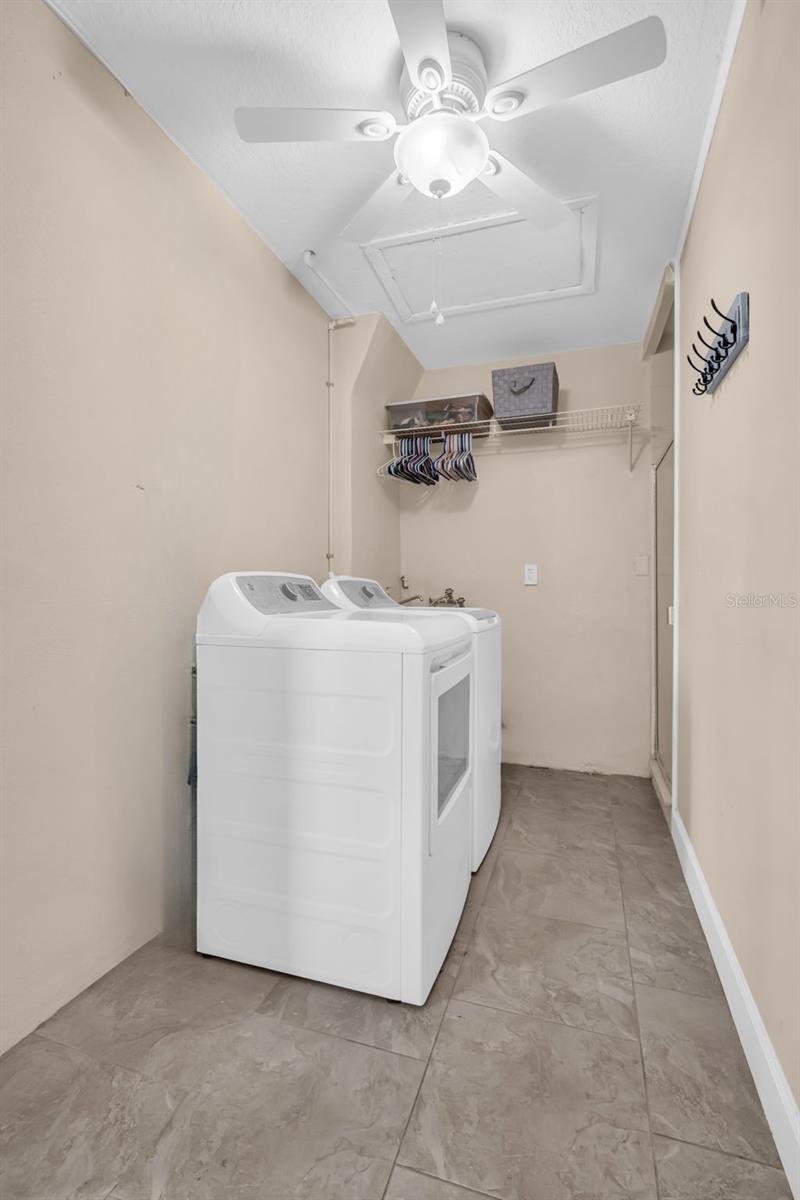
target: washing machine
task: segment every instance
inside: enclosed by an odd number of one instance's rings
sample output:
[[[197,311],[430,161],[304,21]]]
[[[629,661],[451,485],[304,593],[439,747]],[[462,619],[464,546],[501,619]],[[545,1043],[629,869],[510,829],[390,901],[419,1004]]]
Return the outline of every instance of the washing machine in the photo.
[[[343,610],[402,613],[412,620],[423,614],[432,614],[437,619],[452,620],[454,615],[463,620],[472,634],[475,659],[475,686],[473,712],[473,803],[471,817],[471,869],[477,871],[491,843],[499,820],[501,800],[501,619],[495,611],[478,608],[424,607],[405,608],[392,599],[376,581],[348,576],[332,576],[322,583],[322,593]]]
[[[415,1004],[424,1003],[443,962],[461,916],[470,877],[472,639],[462,619],[420,614],[412,620],[388,620],[373,612],[342,612],[305,576],[269,572],[225,574],[211,585],[198,617],[196,640],[198,725],[197,874],[197,949],[201,952]]]

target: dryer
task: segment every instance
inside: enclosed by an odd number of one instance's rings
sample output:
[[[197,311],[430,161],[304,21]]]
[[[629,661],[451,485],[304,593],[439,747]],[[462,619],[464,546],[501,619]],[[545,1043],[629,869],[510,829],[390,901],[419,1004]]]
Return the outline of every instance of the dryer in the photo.
[[[411,620],[388,620],[370,612],[343,612],[306,576],[268,572],[241,572],[224,575],[210,586],[197,621],[198,779],[197,840],[197,949],[202,952],[416,1004],[424,1003],[450,946],[463,908],[470,877],[472,639],[462,619],[420,614]]]
[[[473,798],[471,818],[471,868],[473,872],[479,868],[491,843],[499,821],[501,797],[501,619],[495,611],[477,608],[423,607],[405,608],[392,599],[377,581],[350,576],[331,576],[321,586],[322,593],[344,610],[400,613],[411,621],[423,614],[433,615],[437,619],[462,618],[473,636],[475,664],[475,683],[473,713]]]

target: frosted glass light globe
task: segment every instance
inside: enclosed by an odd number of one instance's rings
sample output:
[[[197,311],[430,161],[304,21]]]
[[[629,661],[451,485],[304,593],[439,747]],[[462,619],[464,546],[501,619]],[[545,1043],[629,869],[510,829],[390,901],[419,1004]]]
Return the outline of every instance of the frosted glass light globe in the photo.
[[[436,110],[415,121],[401,132],[396,142],[394,152],[397,168],[419,192],[430,197],[454,196],[480,175],[486,164],[489,153],[489,144],[485,133],[475,122],[459,114],[443,110]]]

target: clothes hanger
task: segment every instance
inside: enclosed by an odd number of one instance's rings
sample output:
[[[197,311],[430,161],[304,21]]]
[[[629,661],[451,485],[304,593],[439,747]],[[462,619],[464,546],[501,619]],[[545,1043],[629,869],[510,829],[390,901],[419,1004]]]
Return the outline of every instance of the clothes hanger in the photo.
[[[398,455],[387,468],[388,473],[398,478],[417,484],[434,485],[438,479],[430,455],[430,438],[415,436],[400,438],[398,442]]]
[[[421,466],[427,482],[434,486],[438,481],[438,472],[431,456],[431,440],[430,436],[426,436],[422,439],[423,445],[423,458]]]
[[[472,451],[473,441],[473,437],[471,433],[465,435],[465,468],[467,475],[468,481],[477,481],[477,470]]]
[[[447,471],[447,466],[446,459],[449,440],[449,434],[444,434],[442,440],[442,449],[440,454],[433,462],[434,467],[440,477],[449,478]]]
[[[402,437],[397,441],[397,454],[388,467],[388,473],[393,477],[402,479],[410,477],[406,474],[405,463],[408,444],[410,439]]]

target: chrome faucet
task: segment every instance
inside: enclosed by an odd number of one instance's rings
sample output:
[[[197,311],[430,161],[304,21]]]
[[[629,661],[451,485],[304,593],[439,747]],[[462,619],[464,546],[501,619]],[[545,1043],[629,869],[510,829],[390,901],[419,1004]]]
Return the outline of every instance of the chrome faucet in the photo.
[[[437,598],[429,598],[429,606],[434,607],[440,606],[459,607],[464,607],[465,603],[465,597],[454,597],[454,588],[446,588],[444,594]]]
[[[399,605],[406,605],[418,600],[422,601],[424,597],[420,594],[415,594],[415,595],[407,597],[398,601]],[[400,584],[401,590],[408,590],[409,587],[406,576],[404,574],[400,576]]]

